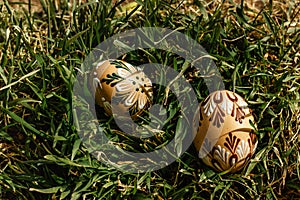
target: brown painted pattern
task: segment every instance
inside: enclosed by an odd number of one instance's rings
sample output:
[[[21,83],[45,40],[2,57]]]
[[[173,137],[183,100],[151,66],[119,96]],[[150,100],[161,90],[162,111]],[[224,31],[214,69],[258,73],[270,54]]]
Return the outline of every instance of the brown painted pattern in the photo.
[[[204,138],[202,146],[202,150],[199,152],[199,156],[203,158],[205,162],[212,166],[219,171],[223,171],[228,169],[233,168],[232,171],[237,171],[241,169],[250,159],[255,151],[257,144],[257,139],[256,135],[252,129],[250,132],[245,132],[245,134],[249,134],[248,138],[244,140],[237,135],[237,132],[229,132],[221,135],[225,138],[223,143],[212,146],[212,145],[208,138]],[[246,102],[240,102],[238,95],[235,94],[228,91],[220,91],[213,93],[209,96],[200,104],[199,125],[201,126],[206,116],[214,127],[215,126],[219,128],[225,120],[226,115],[229,115],[234,118],[234,120],[240,123],[243,123],[243,121],[247,116],[251,114],[250,110],[246,111],[247,107]]]
[[[239,104],[238,106],[238,98],[234,93],[230,93],[226,91],[222,92],[219,91],[212,94],[205,99],[201,105],[202,108],[204,108],[204,113],[208,116],[210,115],[209,121],[211,121],[212,122],[214,126],[221,127],[221,124],[224,123],[224,120],[226,113],[230,113],[231,116],[235,118],[235,120],[241,123],[245,117],[245,113],[243,109]],[[204,119],[203,118],[201,111],[200,114],[200,120]],[[213,112],[212,113],[209,111],[213,110]],[[230,106],[228,105],[232,105],[232,107]]]

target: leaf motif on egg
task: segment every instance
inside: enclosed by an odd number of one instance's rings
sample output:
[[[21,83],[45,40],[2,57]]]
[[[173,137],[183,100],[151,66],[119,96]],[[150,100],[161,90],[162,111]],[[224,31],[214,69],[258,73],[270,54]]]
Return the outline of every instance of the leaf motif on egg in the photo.
[[[101,80],[102,84],[104,82],[112,87],[114,87],[119,83],[124,80],[128,77],[133,73],[137,72],[137,70],[132,66],[124,62],[117,60],[110,60],[110,64],[115,66],[116,70],[117,68],[116,72],[109,74],[108,74],[102,79]]]
[[[254,121],[253,117],[249,108],[248,108],[245,100],[237,94],[226,90],[216,91],[212,93],[200,103],[199,112],[195,118],[199,120],[199,126],[197,131],[195,134],[194,145],[199,152],[199,156],[204,162],[204,163],[218,171],[223,171],[227,170],[234,172],[241,170],[246,163],[250,160],[256,148],[257,144],[256,136],[254,133],[254,129],[251,125],[250,121]]]
[[[210,120],[215,126],[220,127],[223,122],[224,124],[224,118],[226,114],[236,118],[235,119],[235,120],[241,123],[244,118],[245,114],[243,110],[243,108],[247,109],[247,103],[245,102],[241,102],[241,105],[237,104],[238,100],[238,98],[235,93],[231,93],[228,91],[223,92],[221,91],[216,91],[216,92],[207,97],[203,102],[201,106],[203,106],[205,116],[210,116],[211,114]]]

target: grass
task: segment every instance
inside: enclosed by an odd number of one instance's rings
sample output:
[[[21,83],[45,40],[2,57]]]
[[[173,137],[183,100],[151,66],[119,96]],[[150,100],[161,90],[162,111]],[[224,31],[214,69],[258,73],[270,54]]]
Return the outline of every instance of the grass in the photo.
[[[214,2],[206,6],[203,1],[165,1],[151,0],[139,1],[135,11],[120,12],[121,3],[113,4],[109,1],[103,1],[69,5],[63,1],[58,8],[52,1],[41,0],[43,13],[31,13],[25,9],[13,10],[12,5],[5,1],[0,3],[0,150],[0,199],[250,199],[300,199],[300,148],[299,144],[300,54],[300,24],[299,1],[284,3],[273,1],[262,10],[255,12],[246,6],[234,6],[234,2]],[[122,31],[144,26],[148,27],[155,26],[176,29],[196,40],[216,59],[216,63],[224,81],[226,89],[233,90],[245,97],[254,113],[258,128],[259,146],[249,165],[241,173],[229,174],[217,173],[205,166],[198,158],[193,145],[172,165],[157,171],[140,174],[125,173],[103,165],[94,158],[81,143],[73,123],[72,106],[72,86],[84,59],[95,46],[107,38]],[[125,58],[136,64],[152,62],[165,63],[181,71],[184,61],[178,56],[156,50],[130,52]],[[129,149],[134,149],[137,145],[141,151],[155,148],[154,141],[134,141],[119,132],[114,132],[114,139]],[[194,87],[200,102],[208,93],[202,79],[193,69],[189,69],[183,74]],[[168,141],[177,129],[178,119],[174,118],[159,139]],[[168,106],[176,111],[178,107],[172,95]],[[157,88],[161,95],[157,99],[158,103],[164,99],[164,88]]]

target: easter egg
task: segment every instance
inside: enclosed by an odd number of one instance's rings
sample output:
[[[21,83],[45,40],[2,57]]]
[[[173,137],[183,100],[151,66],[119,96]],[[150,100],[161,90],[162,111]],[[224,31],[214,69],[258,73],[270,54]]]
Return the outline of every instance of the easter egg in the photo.
[[[137,118],[145,109],[149,108],[152,102],[152,82],[145,74],[141,69],[137,68],[126,62],[120,60],[112,59],[99,62],[93,71],[92,76],[92,83],[95,96],[95,103],[102,107],[107,115],[112,116],[113,111],[122,114],[128,112],[133,119]]]
[[[249,161],[254,153],[257,146],[257,138],[253,128],[254,119],[250,109],[248,108],[245,100],[239,95],[233,92],[226,90],[219,91],[216,91],[212,93],[199,104],[199,111],[195,116],[194,121],[198,126],[196,133],[195,131],[194,145],[198,151],[198,155],[203,161],[207,165],[219,172],[225,171],[232,172],[236,172],[242,169]]]

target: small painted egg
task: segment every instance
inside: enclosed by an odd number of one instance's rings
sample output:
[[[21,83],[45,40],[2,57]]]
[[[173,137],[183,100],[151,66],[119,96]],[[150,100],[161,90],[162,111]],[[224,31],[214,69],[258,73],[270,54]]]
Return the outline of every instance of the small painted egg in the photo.
[[[199,110],[194,119],[195,123],[199,123],[197,132],[195,133],[194,144],[199,154],[198,154],[205,164],[220,172],[225,171],[232,172],[236,172],[242,169],[248,162],[254,153],[258,143],[254,129],[250,121],[254,123],[254,119],[250,109],[248,108],[245,100],[237,94],[227,90],[223,90],[221,91],[216,91],[212,93],[200,103]]]
[[[134,119],[138,117],[145,109],[149,108],[152,102],[152,82],[145,74],[141,69],[133,67],[132,65],[126,62],[119,60],[111,59],[98,63],[92,74],[93,78],[92,79],[95,97],[95,101],[99,106],[103,107],[106,114],[111,116],[113,112],[112,110],[119,112],[117,113],[122,113],[129,112],[131,117]],[[114,108],[112,109],[112,105]]]

